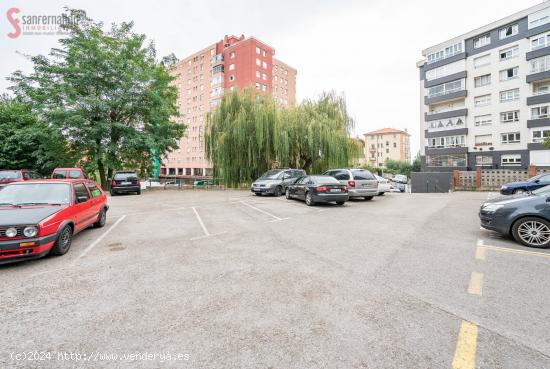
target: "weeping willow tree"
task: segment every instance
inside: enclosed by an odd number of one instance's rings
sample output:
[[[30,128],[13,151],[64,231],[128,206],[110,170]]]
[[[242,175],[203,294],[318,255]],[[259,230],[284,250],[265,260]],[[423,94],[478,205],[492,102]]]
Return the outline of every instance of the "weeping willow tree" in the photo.
[[[349,165],[358,154],[360,148],[355,141],[348,137],[355,123],[348,115],[344,98],[333,93],[324,93],[317,101],[307,100],[298,106],[286,108],[275,103],[271,98],[257,95],[248,89],[241,93],[233,92],[224,96],[216,109],[209,114],[205,136],[205,144],[208,158],[213,164],[215,177],[221,178],[224,184],[231,187],[250,182],[267,170],[274,167],[293,167],[302,168],[309,172],[319,173],[331,167],[340,167]]]

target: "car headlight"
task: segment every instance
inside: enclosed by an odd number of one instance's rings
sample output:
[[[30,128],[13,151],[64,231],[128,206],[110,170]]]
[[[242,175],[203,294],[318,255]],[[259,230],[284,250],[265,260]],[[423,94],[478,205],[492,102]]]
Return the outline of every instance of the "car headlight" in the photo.
[[[503,185],[501,186],[501,190],[503,190],[507,189],[507,186]]]
[[[499,209],[503,207],[505,205],[499,204],[487,204],[482,206],[482,210],[486,212],[495,212]]]
[[[17,235],[17,229],[12,227],[13,228],[10,228],[6,229],[5,233],[6,237],[11,238],[16,237]]]
[[[29,226],[24,228],[23,233],[25,237],[33,237],[37,235],[38,231],[38,229],[34,226]]]

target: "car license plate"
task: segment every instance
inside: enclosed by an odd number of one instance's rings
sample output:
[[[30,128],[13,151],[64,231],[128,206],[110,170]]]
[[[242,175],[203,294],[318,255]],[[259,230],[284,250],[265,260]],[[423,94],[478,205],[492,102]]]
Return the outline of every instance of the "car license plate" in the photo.
[[[256,192],[261,191],[257,188],[252,188],[252,191]]]
[[[125,185],[130,185],[131,183],[132,182],[124,181],[120,184]]]
[[[337,188],[334,188],[330,189],[330,192],[341,192],[341,189]]]

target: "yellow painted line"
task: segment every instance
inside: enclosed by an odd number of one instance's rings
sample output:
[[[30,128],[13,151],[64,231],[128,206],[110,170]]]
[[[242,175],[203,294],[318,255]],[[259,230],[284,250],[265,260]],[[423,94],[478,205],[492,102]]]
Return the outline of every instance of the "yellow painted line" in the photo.
[[[486,257],[486,248],[482,247],[483,246],[479,246],[476,248],[475,257],[478,261],[479,260],[485,261]]]
[[[482,295],[483,275],[482,273],[474,272],[471,273],[470,281],[468,289],[468,293],[481,296]]]
[[[476,363],[477,337],[478,335],[478,328],[476,324],[466,321],[462,321],[457,341],[456,348],[452,364],[452,369],[475,369]]]
[[[505,252],[519,254],[529,256],[535,256],[539,257],[548,258],[550,259],[550,253],[547,253],[531,251],[521,250],[503,247],[493,246],[488,245],[484,245],[480,247],[482,247],[487,249],[501,252]]]

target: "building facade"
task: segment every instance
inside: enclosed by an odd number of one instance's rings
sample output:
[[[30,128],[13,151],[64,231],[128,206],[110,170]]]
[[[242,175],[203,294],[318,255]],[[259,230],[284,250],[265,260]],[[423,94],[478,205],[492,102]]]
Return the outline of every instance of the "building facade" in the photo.
[[[405,128],[405,130],[401,130],[390,128],[385,128],[369,132],[364,134],[365,142],[364,151],[367,163],[376,167],[383,167],[386,159],[411,162],[410,143],[410,135]]]
[[[177,121],[186,124],[187,130],[177,149],[167,155],[163,160],[160,170],[161,176],[186,178],[190,179],[212,175],[212,166],[205,155],[204,136],[207,117],[207,113],[218,105],[225,91],[240,90],[249,87],[255,89],[262,94],[269,94],[281,105],[295,105],[296,95],[296,70],[274,57],[275,52],[274,48],[252,37],[246,38],[242,35],[239,37],[226,35],[223,40],[213,44],[181,60],[170,71],[176,78],[174,83],[178,90],[178,105],[180,116]]]
[[[417,63],[420,73],[420,120],[422,169],[428,171],[474,170],[478,167],[491,168],[525,168],[530,164],[541,166],[550,166],[550,150],[545,149],[541,143],[550,133],[550,3],[545,2],[442,43],[431,47],[423,51],[424,60]]]

